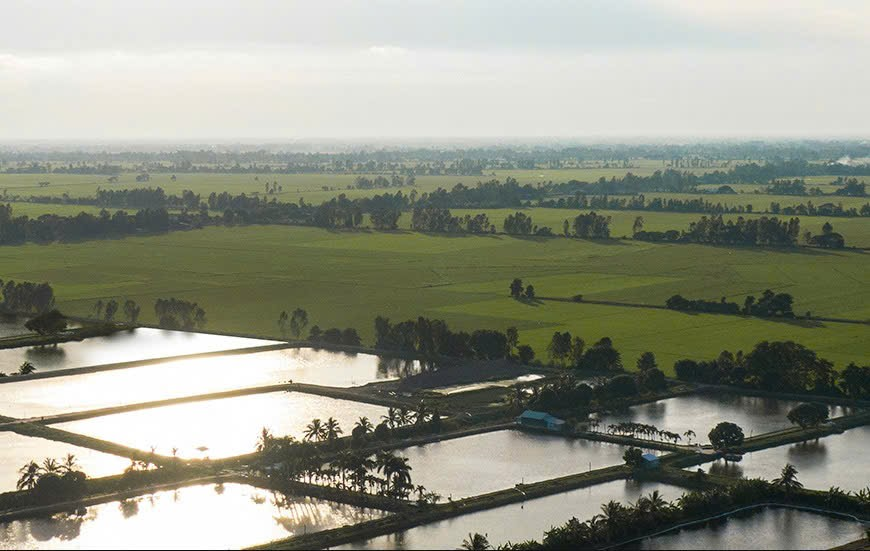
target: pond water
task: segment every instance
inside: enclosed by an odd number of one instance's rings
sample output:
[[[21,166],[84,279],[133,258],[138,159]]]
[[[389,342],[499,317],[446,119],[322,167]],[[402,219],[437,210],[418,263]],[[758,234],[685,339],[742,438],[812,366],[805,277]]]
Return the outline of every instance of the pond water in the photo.
[[[24,326],[24,319],[8,318],[0,316],[0,338],[6,337],[23,335],[31,333]]]
[[[673,501],[685,492],[682,488],[654,482],[638,482],[627,480],[618,480],[532,500],[477,512],[426,525],[415,527],[406,531],[345,545],[337,549],[454,549],[459,547],[468,534],[478,532],[486,535],[493,546],[510,542],[516,543],[532,539],[540,540],[546,530],[565,523],[573,516],[584,522],[599,513],[601,504],[614,500],[627,504],[654,491],[659,491],[665,500]]]
[[[845,544],[864,537],[864,529],[856,522],[800,510],[781,508],[765,508],[744,514],[735,515],[719,520],[655,537],[632,545],[633,549],[827,549]]]
[[[301,393],[274,392],[268,393],[181,404],[104,416],[54,425],[57,428],[90,436],[146,451],[153,446],[159,455],[172,455],[172,448],[177,448],[177,456],[184,458],[218,458],[253,453],[262,428],[266,427],[276,436],[288,435],[302,440],[306,426],[314,417],[325,421],[330,417],[335,417],[345,434],[349,434],[358,418],[365,415],[376,425],[387,409],[380,406]]]
[[[455,385],[437,388],[431,390],[445,395],[449,395],[490,388],[508,387],[520,383],[526,383],[544,378],[542,375],[530,374],[514,378]]]
[[[450,496],[455,499],[511,488],[522,481],[529,483],[624,463],[622,457],[627,447],[614,444],[512,430],[502,430],[494,432],[458,438],[399,450],[397,454],[408,457],[412,470],[411,474],[414,482],[440,494],[445,501]]]
[[[0,414],[20,418],[43,416],[230,390],[234,389],[282,383],[289,380],[329,386],[348,387],[399,377],[419,367],[419,363],[380,357],[367,354],[351,354],[304,348],[173,361],[132,368],[0,384]]]
[[[45,347],[24,347],[0,350],[0,371],[8,373],[16,372],[22,363],[27,361],[33,364],[38,371],[45,371],[162,358],[180,355],[247,348],[277,343],[273,341],[200,333],[195,333],[147,328],[139,328],[131,331],[123,331],[104,337],[96,337]]]
[[[772,448],[745,454],[739,463],[727,463],[720,459],[714,462],[692,467],[693,471],[699,469],[716,474],[737,477],[773,479],[779,476],[782,469],[786,463],[792,463],[798,470],[798,480],[808,489],[826,490],[832,486],[838,486],[844,490],[857,491],[870,486],[870,462],[863,460],[870,440],[870,425],[848,430],[844,433],[828,436],[820,439]]]
[[[61,460],[71,453],[75,455],[76,460],[82,471],[91,477],[107,476],[122,473],[130,464],[130,459],[103,453],[88,449],[50,440],[20,435],[12,432],[5,431],[0,433],[0,492],[14,491],[19,477],[18,470],[24,465],[33,460],[41,464],[46,457]]]
[[[60,514],[47,518],[36,518],[0,524],[0,549],[117,549],[120,544],[126,549],[237,549],[305,533],[329,529],[383,517],[387,513],[308,497],[290,496],[239,484],[191,486],[88,507],[82,515]]]
[[[599,430],[604,431],[608,425],[623,422],[635,422],[653,425],[660,429],[682,434],[688,430],[693,430],[697,436],[692,442],[709,443],[708,433],[719,423],[725,421],[735,423],[743,429],[746,437],[793,427],[786,417],[789,411],[801,402],[769,398],[751,397],[728,393],[702,394],[676,397],[631,407],[625,410],[602,415]],[[832,417],[845,415],[847,409],[833,405],[829,410]],[[687,443],[685,437],[680,443]]]

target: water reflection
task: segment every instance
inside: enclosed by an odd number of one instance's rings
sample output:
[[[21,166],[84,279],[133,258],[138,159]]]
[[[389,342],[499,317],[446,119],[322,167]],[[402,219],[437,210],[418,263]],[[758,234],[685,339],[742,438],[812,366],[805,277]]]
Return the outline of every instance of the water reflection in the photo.
[[[211,485],[186,487],[175,491],[160,492],[147,496],[88,507],[85,514],[61,514],[46,518],[30,519],[0,524],[0,549],[38,547],[42,549],[114,549],[121,543],[125,548],[154,549],[241,548],[303,533],[328,529],[382,517],[386,513],[307,497],[288,496],[234,483],[224,485],[223,493],[217,494]]]
[[[798,470],[798,479],[807,488],[812,489],[825,490],[832,486],[838,486],[845,490],[857,491],[867,487],[870,482],[870,462],[864,461],[867,443],[870,439],[870,425],[851,429],[843,433],[829,436],[815,440],[772,448],[745,454],[737,469],[731,471],[726,468],[722,460],[691,468],[691,470],[701,469],[713,473],[771,480],[779,476],[781,470],[786,463],[792,463]]]
[[[683,434],[689,430],[695,431],[699,442],[704,443],[708,442],[708,433],[718,423],[724,421],[733,422],[742,427],[747,437],[784,429],[792,426],[786,417],[788,412],[800,402],[770,398],[751,397],[725,393],[717,394],[701,394],[671,398],[602,415],[601,427],[622,422],[636,422],[654,425],[660,429]],[[836,406],[831,406],[830,411],[831,417],[844,415],[849,409]]]
[[[724,519],[670,533],[643,541],[630,547],[637,549],[826,549],[845,544],[863,537],[863,529],[859,523],[808,512],[781,508],[766,508],[743,514],[733,515]]]
[[[329,386],[350,387],[416,372],[419,363],[402,360],[391,360],[367,354],[348,354],[305,348],[185,360],[179,360],[133,368],[28,381],[0,385],[0,414],[24,418],[93,409],[257,386],[282,383],[289,380]]]
[[[14,491],[19,477],[18,469],[31,460],[39,462],[48,457],[56,459],[62,458],[71,453],[75,455],[77,462],[85,473],[92,477],[106,476],[121,473],[129,464],[129,459],[46,439],[24,436],[9,432],[0,432],[0,492]]]
[[[333,416],[348,435],[359,417],[364,416],[377,423],[386,411],[385,407],[301,393],[273,392],[269,393],[181,404],[99,417],[56,425],[61,429],[115,442],[145,451],[153,448],[159,455],[172,455],[173,448],[177,448],[177,456],[184,458],[219,458],[250,453],[254,451],[261,428],[266,427],[277,436],[289,435],[302,440],[306,426],[314,418],[326,419]]]
[[[409,458],[415,484],[422,484],[428,489],[440,493],[444,499],[465,497],[513,487],[519,482],[532,482],[605,467],[622,463],[626,447],[614,444],[510,430],[503,430],[403,449],[399,453]]]
[[[599,513],[601,504],[613,500],[626,504],[654,491],[659,491],[664,499],[671,501],[682,495],[683,489],[659,483],[619,480],[536,499],[469,514],[414,528],[401,532],[343,546],[337,549],[456,549],[471,532],[487,533],[493,546],[510,542],[518,543],[530,539],[540,539],[545,531],[574,517],[584,521]]]
[[[247,348],[275,343],[273,341],[199,333],[193,333],[145,328],[140,328],[135,330],[119,332],[108,336],[63,343],[54,346],[25,348],[16,348],[0,350],[0,370],[9,373],[16,371],[22,362],[31,361],[39,371],[44,371],[169,357],[179,355]]]

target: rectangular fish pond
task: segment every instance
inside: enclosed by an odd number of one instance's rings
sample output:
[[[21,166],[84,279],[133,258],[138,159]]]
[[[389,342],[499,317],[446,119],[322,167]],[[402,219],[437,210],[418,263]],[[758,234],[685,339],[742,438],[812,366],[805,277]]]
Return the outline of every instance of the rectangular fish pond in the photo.
[[[563,524],[574,517],[581,521],[588,520],[600,512],[600,505],[612,500],[626,504],[635,502],[639,497],[658,491],[664,500],[671,501],[677,499],[685,491],[679,487],[653,482],[639,482],[628,480],[618,480],[464,515],[417,527],[404,531],[342,546],[337,549],[457,549],[470,532],[486,534],[491,544],[495,546],[510,542],[517,543],[531,539],[540,540],[544,532],[555,526]]]
[[[419,362],[361,354],[354,354],[305,348],[299,349],[293,348],[246,354],[229,354],[204,358],[173,360],[131,368],[21,381],[8,378],[0,386],[0,415],[21,418],[44,416],[231,390],[241,388],[283,383],[289,381],[339,387],[351,387],[405,376],[419,368]]]
[[[262,346],[278,343],[274,341],[193,332],[173,331],[148,328],[138,328],[101,337],[95,337],[48,346],[0,349],[0,371],[9,374],[17,372],[23,361],[31,362],[38,372],[164,358],[173,356]]]
[[[865,537],[865,531],[859,522],[845,518],[825,515],[804,510],[776,507],[763,507],[735,514],[716,520],[673,531],[626,545],[624,549],[793,549],[830,549]]]
[[[511,488],[520,482],[529,483],[621,464],[627,446],[516,430],[501,430],[493,432],[468,436],[397,450],[395,454],[407,457],[412,468],[411,475],[415,485],[423,484],[428,490],[438,492],[445,501],[449,497],[456,499]]]
[[[725,421],[735,423],[742,428],[746,437],[755,436],[792,427],[786,416],[790,410],[801,402],[771,398],[753,397],[730,393],[700,393],[692,395],[674,397],[650,403],[633,406],[626,409],[603,414],[599,417],[600,423],[598,430],[605,431],[608,425],[624,422],[633,422],[654,425],[659,429],[674,432],[682,435],[690,429],[697,435],[693,442],[709,443],[708,433],[719,423]],[[833,405],[830,409],[830,417],[844,416],[849,409]],[[680,444],[688,443],[685,436]]]
[[[772,480],[778,477],[786,463],[792,463],[798,470],[798,479],[807,489],[826,490],[832,486],[837,486],[846,491],[859,491],[870,486],[870,462],[864,460],[870,443],[870,426],[862,426],[822,438],[798,443],[785,445],[744,454],[740,462],[726,462],[722,459],[712,462],[689,468],[693,471],[699,469],[709,473],[728,476]]]
[[[237,549],[264,543],[274,540],[385,517],[385,512],[308,497],[290,496],[241,484],[228,483],[190,486],[92,506],[79,511],[0,523],[0,549],[117,549],[120,544],[126,549]]]
[[[92,478],[120,474],[130,465],[130,459],[47,439],[25,436],[13,432],[5,431],[0,433],[0,493],[14,491],[20,475],[18,470],[27,463],[34,460],[41,465],[46,458],[51,458],[60,462],[69,454],[73,454],[80,469]]]
[[[363,403],[295,392],[271,392],[267,393],[185,403],[120,413],[53,425],[57,428],[136,448],[147,452],[153,447],[157,454],[169,456],[175,447],[177,456],[188,459],[201,458],[214,459],[253,453],[262,428],[267,428],[276,436],[289,435],[301,440],[307,425],[316,417],[324,422],[330,417],[334,417],[345,434],[350,434],[354,424],[360,417],[365,416],[376,425],[388,408]]]

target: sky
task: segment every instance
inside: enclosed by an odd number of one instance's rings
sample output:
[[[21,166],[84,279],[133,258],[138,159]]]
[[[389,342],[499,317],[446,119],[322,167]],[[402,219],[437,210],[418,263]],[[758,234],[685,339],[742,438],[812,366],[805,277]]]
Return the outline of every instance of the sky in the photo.
[[[271,0],[150,0],[144,3],[109,0],[3,0],[0,40],[0,140],[298,140],[308,138],[455,138],[780,137],[868,137],[870,131],[870,2],[864,0],[573,0]]]

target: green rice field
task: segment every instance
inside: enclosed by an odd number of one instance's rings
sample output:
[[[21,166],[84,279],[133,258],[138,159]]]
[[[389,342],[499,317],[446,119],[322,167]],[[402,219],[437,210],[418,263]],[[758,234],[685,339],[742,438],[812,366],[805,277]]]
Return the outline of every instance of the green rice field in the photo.
[[[812,348],[841,367],[851,361],[870,363],[870,326],[829,322],[774,321],[733,316],[690,314],[647,308],[549,301],[521,302],[508,298],[508,284],[514,276],[534,285],[540,297],[569,297],[580,293],[587,299],[661,305],[672,294],[715,300],[723,296],[741,303],[747,294],[759,295],[766,288],[794,294],[796,312],[837,318],[870,319],[870,256],[861,251],[788,250],[657,244],[618,240],[593,241],[559,238],[517,238],[506,236],[446,236],[405,232],[333,231],[304,227],[251,226],[210,228],[155,236],[65,244],[9,246],[0,248],[1,277],[52,282],[62,311],[85,315],[97,299],[132,298],[143,304],[143,321],[154,321],[151,305],[156,298],[173,296],[198,301],[207,310],[208,329],[276,336],[278,312],[303,306],[315,325],[358,328],[366,343],[372,342],[372,318],[383,314],[397,321],[422,315],[442,318],[461,329],[519,327],[521,341],[532,345],[541,357],[554,330],[568,330],[590,342],[609,335],[629,367],[644,350],[654,351],[667,371],[678,358],[709,358],[724,350],[748,350],[760,340],[794,340]],[[560,212],[547,210],[548,214],[560,219]]]

